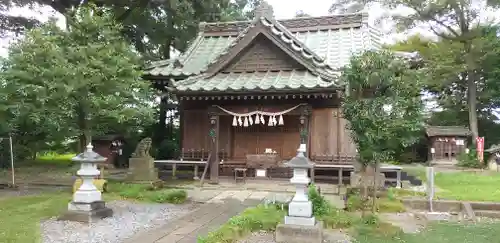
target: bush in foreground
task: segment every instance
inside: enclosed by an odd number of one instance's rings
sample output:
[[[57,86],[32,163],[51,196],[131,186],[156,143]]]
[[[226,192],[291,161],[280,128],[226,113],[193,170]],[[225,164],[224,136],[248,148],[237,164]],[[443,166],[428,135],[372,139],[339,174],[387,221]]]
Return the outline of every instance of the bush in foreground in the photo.
[[[184,203],[187,199],[187,193],[185,190],[177,189],[165,189],[161,187],[155,187],[150,185],[134,184],[122,184],[113,184],[109,186],[109,191],[112,193],[118,194],[121,198],[160,203],[165,203],[180,204]]]

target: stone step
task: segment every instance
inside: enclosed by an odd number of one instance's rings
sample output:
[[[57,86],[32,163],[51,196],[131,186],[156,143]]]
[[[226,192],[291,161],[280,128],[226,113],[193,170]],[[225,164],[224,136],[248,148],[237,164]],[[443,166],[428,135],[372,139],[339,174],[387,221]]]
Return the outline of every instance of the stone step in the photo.
[[[492,202],[469,202],[472,208],[472,209],[476,210],[495,211],[499,211],[500,213],[500,203]]]
[[[484,210],[474,210],[475,216],[478,217],[482,217],[491,218],[500,219],[500,211]]]

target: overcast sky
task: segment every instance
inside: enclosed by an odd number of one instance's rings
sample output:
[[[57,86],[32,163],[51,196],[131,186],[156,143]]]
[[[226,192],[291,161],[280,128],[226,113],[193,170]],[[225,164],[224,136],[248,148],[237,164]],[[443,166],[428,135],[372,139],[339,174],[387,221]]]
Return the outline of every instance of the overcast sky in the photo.
[[[298,10],[303,12],[313,16],[319,16],[328,15],[328,10],[333,0],[267,0],[267,2],[273,6],[276,19],[293,18]],[[28,9],[14,9],[10,12],[14,15],[33,16],[43,21],[45,21],[52,16],[58,17],[62,26],[64,26],[64,21],[60,15],[56,13],[49,7],[45,7],[35,11]],[[376,26],[383,32],[388,33],[383,35],[383,41],[387,43],[392,43],[398,40],[404,39],[408,34],[394,34],[392,30],[393,26],[389,23],[386,23],[382,26]],[[369,14],[369,21],[373,24],[375,19],[379,18],[385,10],[377,6],[372,6],[367,10]],[[432,33],[426,27],[421,27],[410,31],[410,34],[418,33],[424,36],[432,36]],[[5,47],[9,44],[9,40],[0,40],[0,55],[5,55],[6,53]],[[500,16],[499,12],[494,13],[489,13],[488,16]],[[408,10],[402,9],[398,9],[397,12],[408,12]]]
[[[297,11],[303,11],[308,14],[314,16],[319,16],[328,15],[328,10],[333,0],[309,0],[305,1],[299,0],[267,0],[268,3],[272,5],[277,19],[292,18],[294,17]],[[27,16],[33,16],[45,22],[50,16],[55,16],[62,20],[59,22],[64,26],[64,21],[60,15],[55,12],[49,7],[45,7],[34,11],[27,9],[14,9],[10,12],[14,15]],[[371,23],[381,12],[381,8],[375,7],[369,10]],[[0,55],[4,56],[6,52],[5,48],[8,44],[10,40],[0,40]],[[399,39],[402,38],[402,35],[387,35],[384,41],[389,42],[393,42],[395,38]]]

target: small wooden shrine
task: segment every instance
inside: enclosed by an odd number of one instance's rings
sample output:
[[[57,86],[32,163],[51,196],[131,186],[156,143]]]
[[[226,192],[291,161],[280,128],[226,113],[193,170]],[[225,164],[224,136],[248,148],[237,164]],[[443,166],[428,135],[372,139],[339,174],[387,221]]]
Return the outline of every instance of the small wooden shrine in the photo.
[[[368,15],[364,13],[276,20],[271,6],[264,2],[256,8],[254,20],[248,21],[209,23],[201,23],[199,33],[186,52],[177,59],[156,62],[146,69],[146,78],[152,81],[157,88],[174,92],[180,103],[180,116],[182,159],[199,160],[210,158],[210,180],[217,180],[219,174],[231,175],[230,167],[243,164],[248,168],[269,168],[274,177],[290,176],[290,170],[282,167],[282,162],[295,157],[300,143],[307,144],[307,156],[317,164],[350,164],[356,158],[356,151],[340,109],[340,95],[344,88],[338,79],[340,69],[348,63],[352,53],[381,47],[379,33],[367,24]]]
[[[105,163],[103,165],[107,168],[113,168],[117,166],[121,166],[122,164],[120,160],[120,156],[122,153],[122,147],[125,142],[123,136],[118,135],[114,134],[98,136],[92,138],[92,143],[94,147],[94,151],[103,157],[107,158]]]
[[[429,158],[432,160],[453,160],[457,158],[457,156],[465,151],[467,147],[467,140],[471,134],[470,130],[464,127],[456,126],[427,126],[425,129],[428,138],[429,144]]]

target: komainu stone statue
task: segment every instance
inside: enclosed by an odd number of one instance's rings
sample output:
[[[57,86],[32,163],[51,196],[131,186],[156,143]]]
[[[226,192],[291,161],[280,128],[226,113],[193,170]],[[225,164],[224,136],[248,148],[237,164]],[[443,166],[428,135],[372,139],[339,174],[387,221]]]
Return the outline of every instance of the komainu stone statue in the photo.
[[[158,181],[158,172],[154,165],[154,158],[150,155],[150,151],[152,143],[152,139],[148,137],[141,140],[138,144],[134,152],[129,160],[129,165],[128,180],[134,182],[153,182]]]
[[[151,158],[150,151],[152,143],[152,139],[148,137],[146,137],[139,142],[135,150],[132,154],[131,157],[134,158]]]

